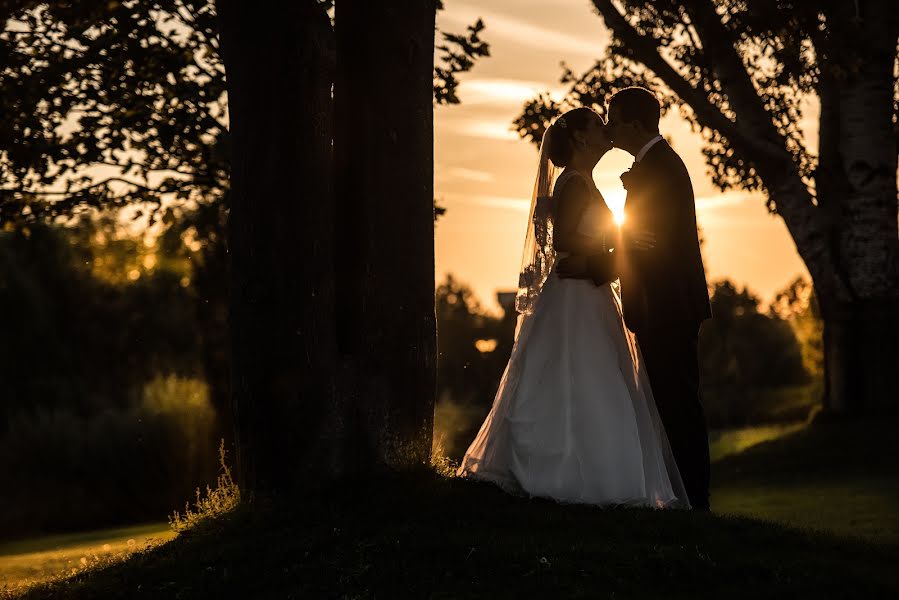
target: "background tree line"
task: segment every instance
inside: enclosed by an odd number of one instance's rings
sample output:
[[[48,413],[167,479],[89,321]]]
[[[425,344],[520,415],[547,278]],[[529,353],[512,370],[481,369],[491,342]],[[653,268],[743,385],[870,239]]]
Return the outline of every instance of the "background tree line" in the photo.
[[[699,348],[703,400],[709,428],[720,429],[778,423],[792,423],[806,419],[820,408],[823,385],[823,325],[811,284],[807,279],[797,278],[777,294],[767,310],[756,295],[726,279],[713,282],[710,291],[715,318],[704,323],[700,331]],[[439,347],[437,421],[434,443],[451,458],[459,460],[488,412],[512,348],[517,317],[512,304],[514,293],[499,293],[498,298],[505,311],[498,316],[484,309],[467,285],[449,274],[437,289],[437,307]]]

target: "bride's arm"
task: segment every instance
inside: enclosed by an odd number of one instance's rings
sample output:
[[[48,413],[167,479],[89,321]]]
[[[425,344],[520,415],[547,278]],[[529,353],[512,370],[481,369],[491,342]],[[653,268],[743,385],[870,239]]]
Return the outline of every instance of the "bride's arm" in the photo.
[[[594,237],[582,234],[577,231],[583,213],[588,205],[589,193],[586,182],[577,177],[571,177],[553,197],[555,212],[553,231],[553,246],[557,252],[567,252],[577,255],[585,255],[601,251],[603,247],[602,236]]]

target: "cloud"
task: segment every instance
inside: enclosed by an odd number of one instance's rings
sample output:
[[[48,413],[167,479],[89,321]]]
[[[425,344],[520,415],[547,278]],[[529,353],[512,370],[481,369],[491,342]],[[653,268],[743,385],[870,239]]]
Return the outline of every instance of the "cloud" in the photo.
[[[490,78],[473,78],[461,82],[459,86],[459,94],[464,100],[465,105],[482,104],[512,104],[517,107],[534,98],[540,93],[548,91],[555,100],[561,100],[567,89],[559,85],[549,86],[542,82],[512,79]]]
[[[483,195],[474,195],[472,196],[458,196],[453,199],[453,203],[457,202],[476,205],[489,208],[497,208],[525,212],[529,212],[530,208],[530,200],[517,197],[491,196]]]
[[[732,207],[741,204],[745,201],[753,199],[752,197],[743,193],[724,193],[714,196],[698,197],[694,199],[697,212],[703,212],[714,211],[719,209]]]
[[[485,38],[492,42],[499,38],[525,45],[534,50],[553,51],[565,53],[569,55],[596,57],[605,43],[597,20],[596,38],[569,34],[506,14],[486,11],[477,6],[458,2],[448,3],[447,10],[441,15],[440,20],[452,23],[453,27],[466,26],[479,18],[483,19],[486,25]]]
[[[494,175],[488,172],[460,167],[450,167],[445,172],[447,177],[461,179],[478,182],[491,182],[495,180]]]
[[[452,127],[451,132],[457,134],[466,136],[500,140],[516,141],[520,140],[519,136],[512,128],[511,120],[468,119],[460,122]]]

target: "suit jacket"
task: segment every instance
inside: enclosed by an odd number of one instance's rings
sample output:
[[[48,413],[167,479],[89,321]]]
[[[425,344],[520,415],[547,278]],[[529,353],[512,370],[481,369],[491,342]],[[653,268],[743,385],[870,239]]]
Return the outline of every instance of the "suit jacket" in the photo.
[[[663,139],[651,147],[641,161],[622,177],[627,189],[624,226],[634,231],[647,230],[656,235],[656,246],[649,250],[630,250],[619,243],[615,251],[621,286],[621,294],[625,323],[632,332],[646,332],[677,325],[698,324],[712,315],[698,237],[693,189],[687,170],[682,160]],[[592,279],[608,277],[607,258],[596,256],[586,259]]]

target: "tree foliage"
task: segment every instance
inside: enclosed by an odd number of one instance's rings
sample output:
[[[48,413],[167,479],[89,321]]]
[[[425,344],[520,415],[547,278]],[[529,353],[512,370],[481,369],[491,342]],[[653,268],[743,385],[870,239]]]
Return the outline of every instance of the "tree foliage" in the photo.
[[[27,237],[20,232],[0,233],[0,310],[6,316],[5,343],[0,350],[0,378],[4,383],[4,401],[0,411],[5,424],[15,414],[65,408],[84,415],[127,404],[134,392],[158,373],[172,373],[194,378],[202,371],[198,359],[199,340],[194,311],[194,290],[190,285],[190,266],[184,255],[167,254],[159,247],[147,248],[139,238],[121,235],[111,218],[64,229],[35,224]]]
[[[512,348],[517,314],[510,305],[502,317],[496,317],[488,313],[482,308],[470,287],[449,273],[445,279],[436,289],[436,309],[438,328],[438,398],[461,402],[468,402],[489,408]]]
[[[189,217],[199,230],[201,243],[222,224],[224,207],[190,216],[201,205],[222,204],[228,189],[230,144],[227,126],[227,97],[213,0],[113,0],[99,3],[85,2],[22,3],[6,11],[12,16],[0,34],[0,186],[0,228],[13,229],[35,221],[71,217],[91,209],[137,207],[133,218],[147,217],[149,225],[160,219],[167,225]],[[442,32],[441,59],[435,67],[434,84],[435,103],[458,103],[458,75],[471,69],[479,58],[489,56],[489,45],[480,38],[485,25],[479,20],[461,34]]]
[[[816,389],[804,362],[803,347],[791,322],[774,312],[767,314],[760,312],[760,299],[745,287],[741,289],[728,280],[715,282],[712,292],[711,301],[714,318],[703,325],[699,340],[699,359],[706,416],[712,427],[739,426],[754,423],[779,420],[782,408],[776,400],[786,390],[790,395],[800,397]],[[802,404],[797,412],[792,412],[787,419],[803,418],[810,406]]]
[[[157,211],[166,196],[201,203],[220,199],[228,185],[226,105],[223,71],[219,56],[214,8],[209,1],[163,0],[150,2],[52,3],[19,13],[0,35],[0,51],[3,57],[0,86],[4,90],[0,146],[0,183],[3,187],[0,218],[7,223],[74,215],[88,208],[115,208],[134,202],[148,209],[151,222],[157,218],[174,219],[175,213]]]
[[[458,74],[470,71],[478,59],[489,56],[489,45],[479,37],[485,26],[483,20],[479,19],[473,24],[468,26],[467,31],[463,34],[457,34],[441,32],[443,42],[435,48],[440,54],[441,63],[435,66],[434,88],[435,100],[438,104],[459,104],[460,100],[457,94],[458,80]]]

